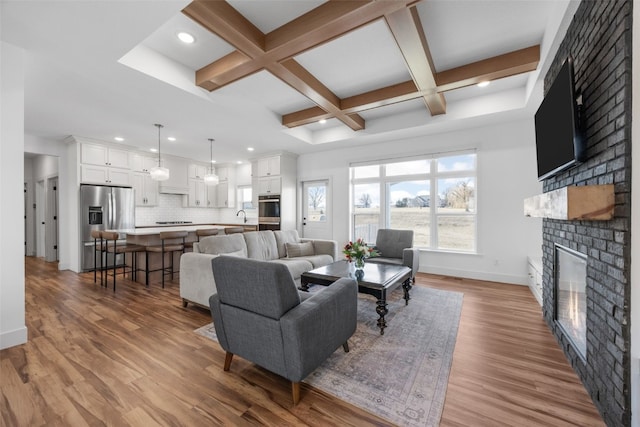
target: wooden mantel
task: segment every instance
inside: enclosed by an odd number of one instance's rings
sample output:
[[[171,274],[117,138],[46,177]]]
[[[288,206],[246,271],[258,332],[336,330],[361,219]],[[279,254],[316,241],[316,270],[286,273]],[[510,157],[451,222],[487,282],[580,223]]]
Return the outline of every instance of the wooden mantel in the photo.
[[[609,220],[613,218],[615,203],[614,184],[601,185],[570,186],[538,195],[525,199],[524,204],[524,215],[530,217],[537,217],[566,220]]]

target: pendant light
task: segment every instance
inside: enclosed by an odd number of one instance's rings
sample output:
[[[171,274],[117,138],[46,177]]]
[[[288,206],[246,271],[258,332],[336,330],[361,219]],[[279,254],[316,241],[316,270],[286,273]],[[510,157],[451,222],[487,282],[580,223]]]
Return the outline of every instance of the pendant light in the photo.
[[[213,155],[212,144],[214,140],[213,138],[209,138],[210,146],[210,162],[209,171],[204,177],[204,181],[206,185],[217,185],[219,182],[219,177],[214,173],[213,166]]]
[[[162,167],[161,162],[160,137],[160,132],[164,125],[158,124],[154,124],[158,129],[158,165],[150,169],[150,176],[152,180],[159,181],[164,181],[170,178],[170,173],[169,169]]]

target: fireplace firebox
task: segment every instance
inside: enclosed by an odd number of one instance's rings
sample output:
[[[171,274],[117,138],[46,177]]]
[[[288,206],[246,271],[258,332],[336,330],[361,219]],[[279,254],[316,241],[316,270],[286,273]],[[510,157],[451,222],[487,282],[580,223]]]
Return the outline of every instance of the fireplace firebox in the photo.
[[[582,359],[586,362],[587,326],[586,328],[587,308],[586,294],[587,260],[586,255],[560,245],[555,244],[555,278],[554,282],[555,302],[554,320],[569,340]]]

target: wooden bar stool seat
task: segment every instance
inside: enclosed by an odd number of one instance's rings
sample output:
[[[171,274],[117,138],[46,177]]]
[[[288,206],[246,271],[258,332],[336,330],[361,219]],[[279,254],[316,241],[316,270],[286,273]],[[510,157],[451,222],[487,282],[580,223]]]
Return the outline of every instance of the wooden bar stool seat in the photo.
[[[214,235],[218,235],[219,231],[219,229],[214,228],[211,228],[207,229],[200,229],[196,230],[197,242],[199,242],[202,237],[212,236]],[[186,242],[185,244],[185,248],[188,249],[193,249],[193,243],[195,242]]]
[[[170,274],[173,281],[174,273],[179,271],[174,271],[174,252],[180,252],[184,253],[185,247],[185,239],[188,235],[188,231],[170,231],[166,232],[160,232],[159,236],[161,241],[161,245],[149,246],[145,247],[146,255],[146,286],[149,286],[149,273],[157,271],[162,271],[162,286],[164,289],[165,283],[165,275]],[[161,258],[162,266],[160,269],[150,270],[149,267],[149,253],[161,253]],[[171,261],[170,266],[165,267],[165,256],[166,252],[170,254]],[[167,242],[167,240],[177,240],[180,242]]]
[[[144,246],[135,244],[123,243],[118,244],[119,232],[104,231],[102,232],[103,244],[103,251],[107,254],[113,254],[113,264],[111,267],[113,279],[113,290],[115,293],[116,287],[117,266],[116,259],[118,254],[124,254],[124,263],[122,266],[122,272],[123,278],[128,273],[132,273],[132,280],[136,279],[138,269],[137,266],[137,258],[134,254],[145,250]],[[127,267],[126,260],[126,254],[131,254],[131,267]],[[107,287],[107,277],[109,274],[109,266],[105,266],[105,287]]]

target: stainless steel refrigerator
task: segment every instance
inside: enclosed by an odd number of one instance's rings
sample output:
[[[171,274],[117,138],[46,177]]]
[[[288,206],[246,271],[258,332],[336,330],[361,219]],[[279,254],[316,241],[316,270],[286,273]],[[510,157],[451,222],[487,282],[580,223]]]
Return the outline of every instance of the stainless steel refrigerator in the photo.
[[[80,214],[81,228],[80,233],[82,260],[82,270],[87,271],[102,267],[100,255],[98,255],[96,264],[94,266],[94,241],[90,234],[92,230],[114,230],[135,228],[135,206],[134,189],[125,187],[116,187],[93,185],[80,185]],[[112,265],[113,258],[107,259],[107,265]],[[123,260],[117,258],[116,263],[121,264]],[[122,258],[121,253],[118,257]]]

